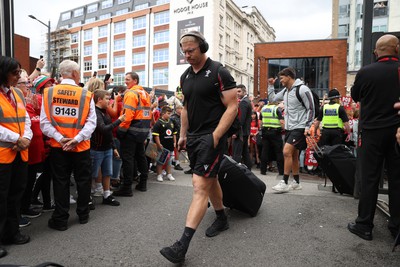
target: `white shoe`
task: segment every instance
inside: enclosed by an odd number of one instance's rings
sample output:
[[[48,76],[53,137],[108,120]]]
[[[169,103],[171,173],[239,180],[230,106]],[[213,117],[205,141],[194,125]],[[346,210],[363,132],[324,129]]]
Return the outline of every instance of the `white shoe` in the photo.
[[[289,189],[292,190],[301,190],[302,188],[302,186],[294,180],[293,180],[291,184],[289,185]]]
[[[157,181],[162,182],[163,182],[163,178],[162,174],[158,175],[157,176]]]
[[[173,174],[167,174],[167,179],[171,181],[175,181],[175,178],[171,175]]]
[[[281,180],[277,185],[272,187],[272,190],[274,190],[278,192],[283,193],[289,192],[289,187],[285,182],[284,180]]]
[[[74,199],[72,195],[70,195],[70,204],[76,204],[76,200]]]
[[[103,188],[96,188],[94,191],[93,196],[103,196],[104,195],[104,191]]]

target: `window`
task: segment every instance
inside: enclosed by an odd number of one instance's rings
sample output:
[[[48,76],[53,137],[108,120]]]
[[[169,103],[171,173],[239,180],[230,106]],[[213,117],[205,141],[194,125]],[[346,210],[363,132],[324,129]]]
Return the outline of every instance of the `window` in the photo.
[[[83,8],[79,8],[79,9],[74,10],[74,17],[78,17],[83,15]]]
[[[158,25],[165,24],[169,23],[169,10],[167,11],[155,13],[154,18],[154,25]]]
[[[145,64],[145,53],[143,52],[139,52],[141,53],[134,53],[133,56],[132,64],[135,65],[140,65]]]
[[[233,21],[231,16],[227,15],[226,18],[226,25],[228,28],[232,28],[232,21]]]
[[[350,13],[350,6],[348,5],[340,5],[339,8],[339,18],[342,18],[349,17]]]
[[[138,10],[147,9],[145,8],[149,7],[149,3],[142,3],[144,4],[140,4],[135,6],[135,10]]]
[[[169,30],[167,30],[165,31],[155,32],[154,35],[154,44],[165,43],[169,42]]]
[[[113,77],[114,79],[114,84],[117,85],[124,85],[125,74],[123,73],[114,73]]]
[[[98,51],[99,55],[101,53],[107,53],[107,43],[105,42],[101,42],[103,43],[99,43],[98,46]]]
[[[226,46],[230,47],[230,36],[227,32],[226,35],[225,42]]]
[[[99,29],[99,37],[106,37],[108,34],[108,28],[107,28],[108,26],[106,25],[104,26],[100,26]]]
[[[170,0],[157,0],[156,3],[156,5],[167,4],[165,3],[170,3]]]
[[[154,69],[153,76],[153,85],[163,85],[168,84],[168,69],[166,68],[163,68],[159,69]]]
[[[65,12],[67,13],[63,13],[61,16],[62,21],[63,21],[67,20],[71,18],[71,12]]]
[[[74,56],[79,56],[79,50],[76,48],[72,48],[71,51],[71,55]]]
[[[129,10],[130,9],[126,8],[124,9],[123,9],[116,11],[116,15],[121,15],[125,14],[129,12]]]
[[[154,55],[153,62],[161,62],[168,61],[169,59],[169,50],[167,49],[160,49],[158,50],[154,50]]]
[[[125,56],[115,56],[114,59],[114,67],[124,67],[125,65]]]
[[[88,45],[84,46],[84,56],[92,55],[92,47],[91,45]]]
[[[130,0],[118,0],[118,4],[121,4],[130,2]]]
[[[95,21],[96,19],[94,16],[93,18],[89,18],[85,20],[85,23],[90,23]]]
[[[78,41],[78,33],[72,33],[71,36],[71,43],[77,43]]]
[[[141,47],[146,45],[146,40],[145,35],[138,35],[133,37],[133,47]]]
[[[338,30],[338,37],[348,37],[349,29],[349,24],[345,24],[343,25],[339,25]]]
[[[89,30],[85,30],[84,33],[84,40],[91,40],[93,36],[92,32],[93,33],[92,29],[87,29]]]
[[[83,79],[83,83],[86,84],[89,80],[91,77],[92,76],[85,76]]]
[[[84,61],[84,71],[88,71],[92,70],[92,62],[90,61]]]
[[[219,26],[223,28],[224,26],[223,17],[221,14],[219,17]]]
[[[111,13],[105,13],[107,14],[103,14],[99,16],[99,18],[100,20],[110,18],[111,17]]]
[[[139,29],[146,28],[146,17],[144,16],[136,18],[133,19],[133,28],[134,30]]]
[[[239,42],[236,40],[234,40],[234,47],[235,51],[239,51]]]
[[[296,71],[296,77],[303,77],[305,82],[310,89],[314,89],[321,99],[325,91],[329,90],[330,72],[330,59],[327,57],[322,57],[320,58],[294,58],[272,59],[268,59],[268,73],[266,73],[267,77],[273,77],[277,73],[288,66],[292,66]],[[283,89],[284,85],[283,87],[277,79],[275,86],[277,88]],[[253,70],[254,66],[250,64],[249,69],[250,73]]]
[[[123,33],[126,31],[126,26],[125,21],[120,21],[122,22],[118,22],[114,24],[114,34]]]
[[[102,59],[98,59],[98,69],[106,69],[107,67],[107,59],[103,58]]]
[[[117,50],[124,50],[125,48],[125,39],[116,39],[118,40],[114,40],[114,48],[115,52]]]
[[[219,34],[219,45],[222,46],[223,46],[223,35],[221,34]]]
[[[97,11],[98,9],[98,5],[97,3],[95,4],[89,5],[87,8],[87,13],[92,13]]]
[[[146,80],[145,71],[143,70],[139,71],[134,71],[138,74],[139,78],[139,83],[141,84],[145,84]]]
[[[105,9],[113,6],[113,0],[106,0],[102,2],[102,9]]]
[[[82,22],[80,21],[76,22],[75,22],[71,24],[71,27],[76,27],[82,25]]]

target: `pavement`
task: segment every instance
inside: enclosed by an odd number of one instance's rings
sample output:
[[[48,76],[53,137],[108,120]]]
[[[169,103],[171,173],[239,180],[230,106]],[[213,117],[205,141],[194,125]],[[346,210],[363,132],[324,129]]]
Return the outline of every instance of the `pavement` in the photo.
[[[353,197],[331,192],[329,186],[324,190],[324,180],[314,176],[300,175],[303,189],[283,194],[274,193],[270,188],[279,182],[276,173],[259,174],[259,170],[254,169],[254,173],[267,184],[267,189],[263,203],[256,218],[235,210],[227,209],[230,225],[230,229],[213,238],[205,237],[205,230],[214,220],[215,214],[210,207],[193,238],[185,262],[180,266],[380,266],[400,266],[400,247],[392,253],[393,239],[387,229],[387,217],[377,209],[375,218],[374,241],[366,241],[348,232],[347,223],[355,220],[357,209],[357,201]],[[75,212],[75,205],[71,205],[68,231],[61,232],[46,227],[52,213],[45,213],[32,221],[32,225],[21,230],[31,236],[31,242],[24,245],[5,246],[9,254],[0,260],[0,266],[6,264],[16,264],[32,266],[49,261],[58,263],[64,266],[173,266],[158,252],[162,247],[170,245],[180,238],[184,227],[186,214],[192,197],[191,176],[179,171],[173,171],[176,181],[156,182],[156,174],[150,174],[147,192],[135,191],[133,197],[117,197],[122,206],[114,207],[96,204],[96,209],[90,213],[89,224],[81,225]],[[96,197],[95,201],[101,204],[101,198]],[[185,170],[188,164],[182,164]]]

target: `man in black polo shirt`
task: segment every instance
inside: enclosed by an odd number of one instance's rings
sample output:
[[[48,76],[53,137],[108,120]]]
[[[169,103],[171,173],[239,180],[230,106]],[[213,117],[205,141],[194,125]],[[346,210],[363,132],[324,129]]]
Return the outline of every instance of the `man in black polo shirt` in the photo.
[[[214,208],[217,216],[213,224],[206,230],[206,236],[212,237],[229,228],[222,201],[222,191],[217,178],[218,171],[222,157],[227,145],[227,131],[237,115],[238,109],[236,83],[227,70],[218,62],[214,61],[207,57],[208,44],[201,32],[193,31],[183,35],[180,40],[181,51],[187,61],[191,66],[181,75],[181,87],[183,91],[184,98],[183,102],[184,106],[181,116],[181,128],[178,146],[187,150],[190,161],[190,166],[193,171],[192,183],[194,187],[192,201],[187,215],[185,228],[181,239],[171,246],[161,249],[160,253],[170,261],[176,264],[184,261],[190,241],[206,212],[209,198]]]
[[[361,191],[358,208],[358,215],[354,223],[348,223],[348,230],[363,239],[372,240],[372,230],[374,226],[373,222],[379,189],[379,183],[384,162],[387,168],[389,191],[389,207],[390,215],[388,227],[394,238],[398,235],[400,228],[400,155],[395,152],[396,134],[397,130],[400,125],[400,118],[394,105],[400,99],[399,76],[400,69],[399,60],[399,41],[395,35],[385,34],[377,40],[374,52],[377,57],[377,62],[365,66],[358,71],[351,92],[353,100],[361,103],[359,127],[361,134],[360,154],[362,179],[361,186]]]

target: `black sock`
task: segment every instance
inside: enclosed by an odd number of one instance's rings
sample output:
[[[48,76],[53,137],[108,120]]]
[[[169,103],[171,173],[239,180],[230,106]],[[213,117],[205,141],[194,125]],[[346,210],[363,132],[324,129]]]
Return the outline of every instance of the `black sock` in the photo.
[[[217,220],[218,219],[226,220],[227,218],[225,214],[224,209],[220,209],[222,210],[215,210],[217,216]]]
[[[188,248],[191,240],[196,230],[188,227],[185,227],[184,231],[180,240],[179,241],[187,248]]]
[[[293,175],[295,181],[299,184],[299,174],[295,175]]]
[[[285,180],[285,184],[288,184],[289,176],[289,175],[284,174],[283,177],[284,182]]]

